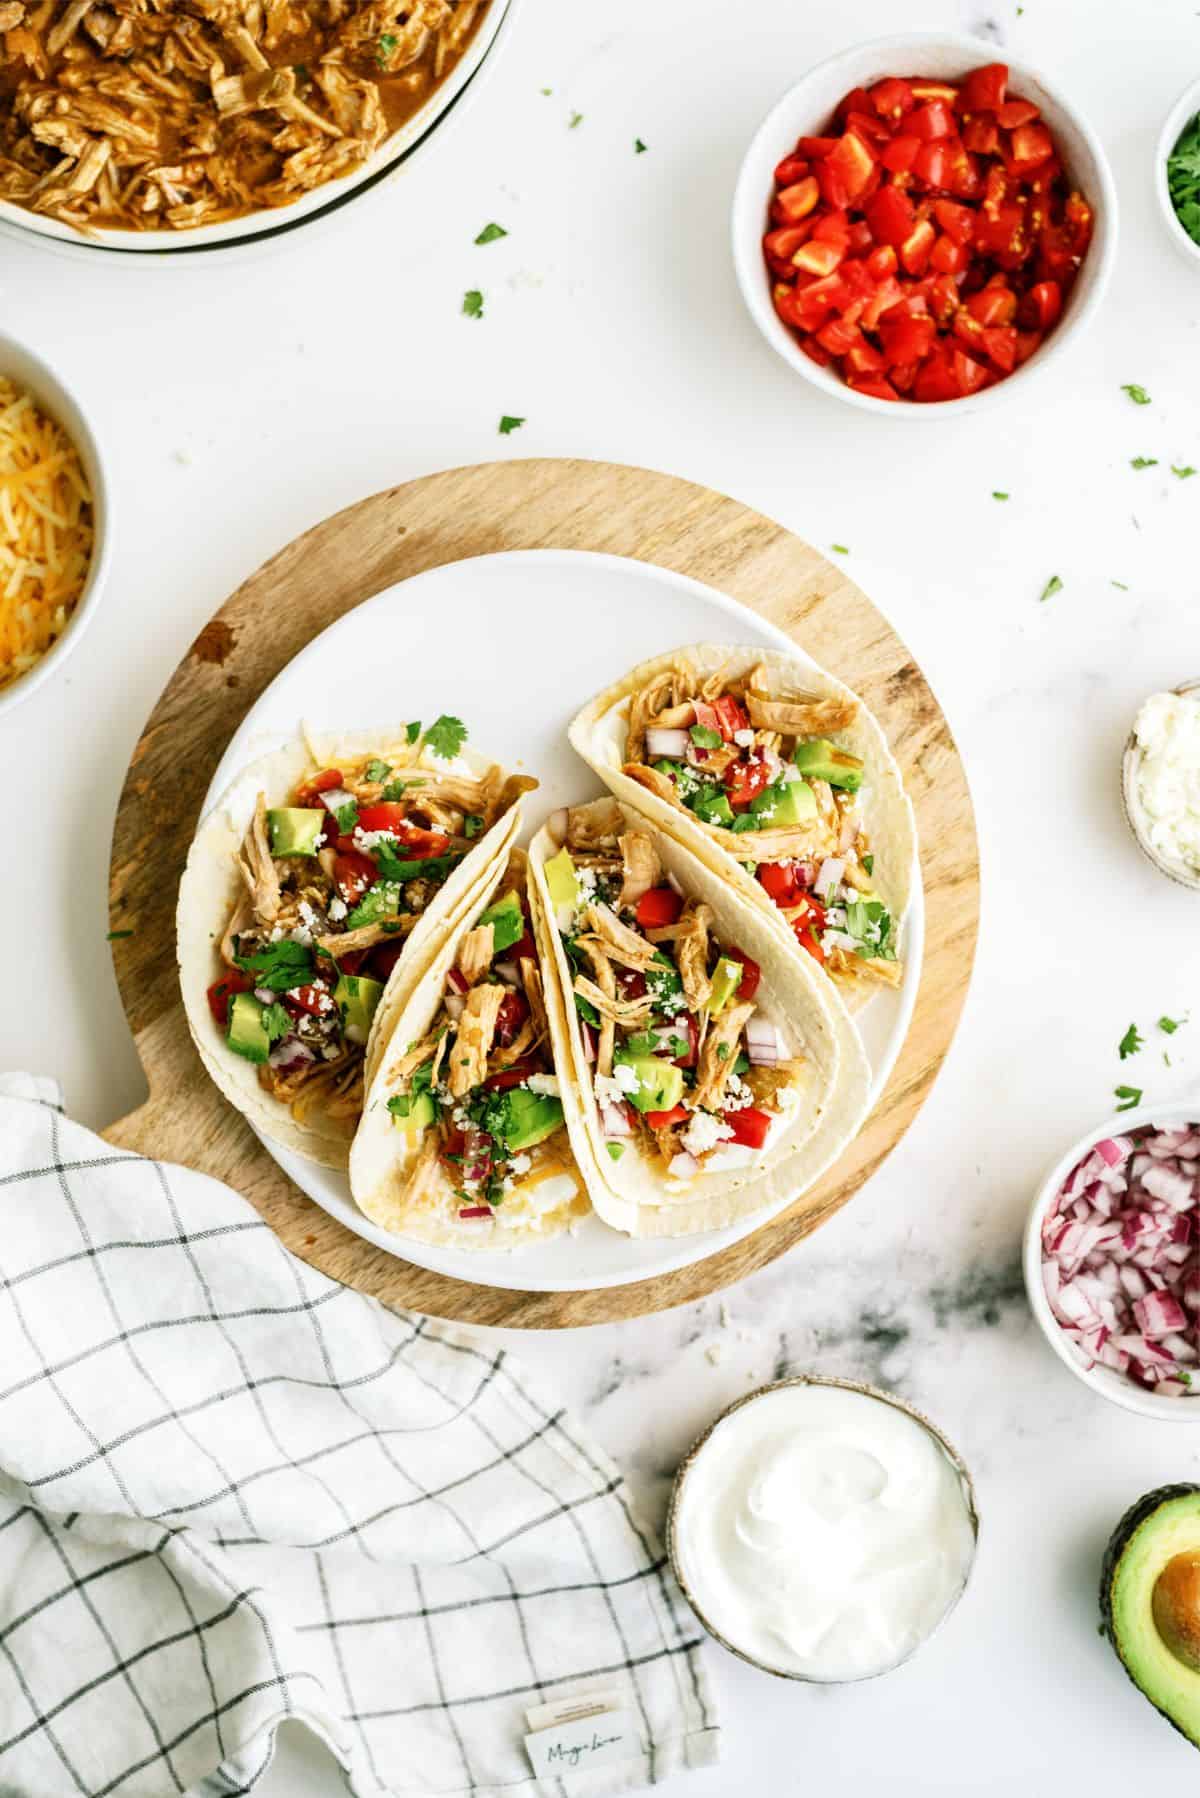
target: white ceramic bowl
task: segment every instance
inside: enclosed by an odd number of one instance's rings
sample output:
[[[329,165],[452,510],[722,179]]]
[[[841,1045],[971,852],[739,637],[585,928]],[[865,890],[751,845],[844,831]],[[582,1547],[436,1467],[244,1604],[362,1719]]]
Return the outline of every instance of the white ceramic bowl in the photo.
[[[112,538],[111,506],[103,459],[93,428],[77,400],[51,368],[23,344],[0,333],[0,374],[30,391],[48,413],[52,414],[67,431],[79,452],[92,493],[94,520],[94,545],[88,577],[73,614],[61,636],[31,670],[0,690],[0,720],[55,672],[74,649],[98,607],[110,567]]]
[[[231,247],[265,243],[334,212],[361,194],[396,175],[400,167],[465,99],[499,35],[518,0],[490,0],[492,4],[458,64],[414,116],[393,134],[361,168],[337,180],[329,181],[283,208],[262,210],[237,219],[184,231],[137,231],[94,228],[85,236],[70,226],[0,200],[0,234],[38,241],[97,262],[102,257],[149,255],[158,258],[214,253]]]
[[[789,366],[821,391],[866,410],[901,418],[956,414],[996,404],[1014,390],[1022,391],[1037,372],[1059,358],[1094,316],[1116,258],[1117,208],[1115,188],[1104,150],[1086,119],[1046,78],[995,45],[965,36],[918,32],[877,39],[842,52],[817,65],[783,95],[760,126],[743,161],[735,191],[732,215],[733,257],[738,280],[750,314],[765,338]],[[1057,327],[1030,360],[1002,381],[971,396],[940,402],[887,401],[858,392],[805,355],[775,311],[762,247],[775,166],[801,135],[822,134],[838,101],[855,86],[868,86],[885,75],[957,79],[971,68],[998,60],[1008,62],[1013,90],[1037,103],[1056,139],[1069,176],[1093,206],[1096,221],[1092,242]]]
[[[1150,841],[1149,823],[1139,794],[1137,776],[1142,752],[1132,729],[1122,756],[1122,799],[1125,816],[1138,847],[1157,870],[1177,884],[1195,891],[1200,891],[1200,874],[1181,862],[1167,860]],[[1179,694],[1200,690],[1200,678],[1179,683],[1172,691]]]
[[[1096,1366],[1088,1370],[1064,1336],[1046,1297],[1042,1276],[1041,1232],[1043,1220],[1071,1169],[1101,1140],[1147,1125],[1166,1125],[1200,1122],[1200,1098],[1192,1100],[1125,1111],[1112,1116],[1069,1149],[1053,1167],[1040,1188],[1029,1213],[1023,1243],[1023,1271],[1030,1307],[1052,1350],[1076,1378],[1103,1397],[1122,1408],[1145,1417],[1200,1426],[1200,1397],[1158,1397],[1112,1369]]]
[[[1169,191],[1167,177],[1167,161],[1186,124],[1200,111],[1200,80],[1195,80],[1183,91],[1166,117],[1156,145],[1153,178],[1156,197],[1170,238],[1182,255],[1200,270],[1200,246],[1187,233],[1174,210]]]

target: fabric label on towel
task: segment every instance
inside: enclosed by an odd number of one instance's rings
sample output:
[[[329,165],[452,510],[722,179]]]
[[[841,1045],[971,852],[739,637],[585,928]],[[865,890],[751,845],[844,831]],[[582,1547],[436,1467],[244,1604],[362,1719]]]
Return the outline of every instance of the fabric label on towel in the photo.
[[[603,1701],[590,1696],[571,1701],[574,1720],[557,1722],[526,1735],[525,1743],[535,1775],[542,1777],[558,1776],[637,1758],[643,1751],[628,1710],[595,1709]],[[565,1710],[568,1700],[559,1705],[536,1707],[536,1712],[557,1711]],[[578,1710],[587,1703],[588,1714],[579,1717]]]
[[[622,1709],[622,1696],[618,1691],[602,1691],[580,1693],[530,1707],[525,1712],[528,1727],[531,1732],[538,1732],[552,1727],[596,1716],[605,1711],[618,1711]]]

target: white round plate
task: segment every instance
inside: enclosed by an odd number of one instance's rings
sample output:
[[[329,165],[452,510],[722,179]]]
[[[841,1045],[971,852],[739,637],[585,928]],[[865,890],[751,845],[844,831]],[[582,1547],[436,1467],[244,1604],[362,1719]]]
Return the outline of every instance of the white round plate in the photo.
[[[585,700],[643,659],[688,642],[729,641],[781,649],[804,660],[800,647],[753,612],[700,582],[637,560],[573,550],[511,551],[447,564],[390,587],[345,615],[303,650],[266,689],[224,752],[204,802],[204,814],[243,765],[293,735],[301,719],[320,729],[372,727],[449,712],[465,720],[474,746],[511,769],[533,773],[542,784],[525,801],[531,836],[549,810],[596,795],[599,783],[566,742],[568,721]],[[388,1252],[450,1277],[514,1290],[571,1291],[633,1283],[697,1262],[746,1236],[787,1206],[789,1198],[723,1230],[675,1239],[632,1240],[590,1216],[575,1233],[513,1251],[437,1247],[387,1233],[364,1217],[351,1200],[347,1178],[262,1137],[264,1145],[295,1184],[348,1229]],[[873,1072],[872,1103],[883,1088],[907,1032],[919,981],[925,921],[919,878],[901,944],[906,974],[899,990],[880,992],[859,1020]]]

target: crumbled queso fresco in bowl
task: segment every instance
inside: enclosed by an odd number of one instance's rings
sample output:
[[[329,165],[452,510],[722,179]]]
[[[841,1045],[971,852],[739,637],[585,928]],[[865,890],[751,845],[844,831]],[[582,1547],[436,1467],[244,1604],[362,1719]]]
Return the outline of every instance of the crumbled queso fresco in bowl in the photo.
[[[1159,692],[1146,699],[1139,712],[1133,729],[1137,750],[1134,784],[1141,838],[1155,859],[1200,881],[1200,689],[1177,692]]]

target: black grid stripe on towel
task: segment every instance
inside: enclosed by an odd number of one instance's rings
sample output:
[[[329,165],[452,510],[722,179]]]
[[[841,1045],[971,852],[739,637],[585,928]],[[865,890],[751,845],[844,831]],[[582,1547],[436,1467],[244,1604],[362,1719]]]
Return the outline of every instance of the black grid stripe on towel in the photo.
[[[699,1633],[613,1464],[486,1339],[389,1311],[295,1261],[238,1195],[203,1176],[120,1152],[63,1116],[54,1083],[18,1074],[0,1079],[0,1790],[32,1798],[162,1798],[184,1792],[217,1798],[250,1791],[269,1762],[278,1722],[303,1720],[329,1743],[359,1798],[564,1792],[560,1781],[534,1782],[522,1743],[527,1706],[583,1690],[618,1690],[642,1741],[638,1758],[588,1776],[588,1795],[618,1793],[715,1760],[719,1735],[699,1656]]]

